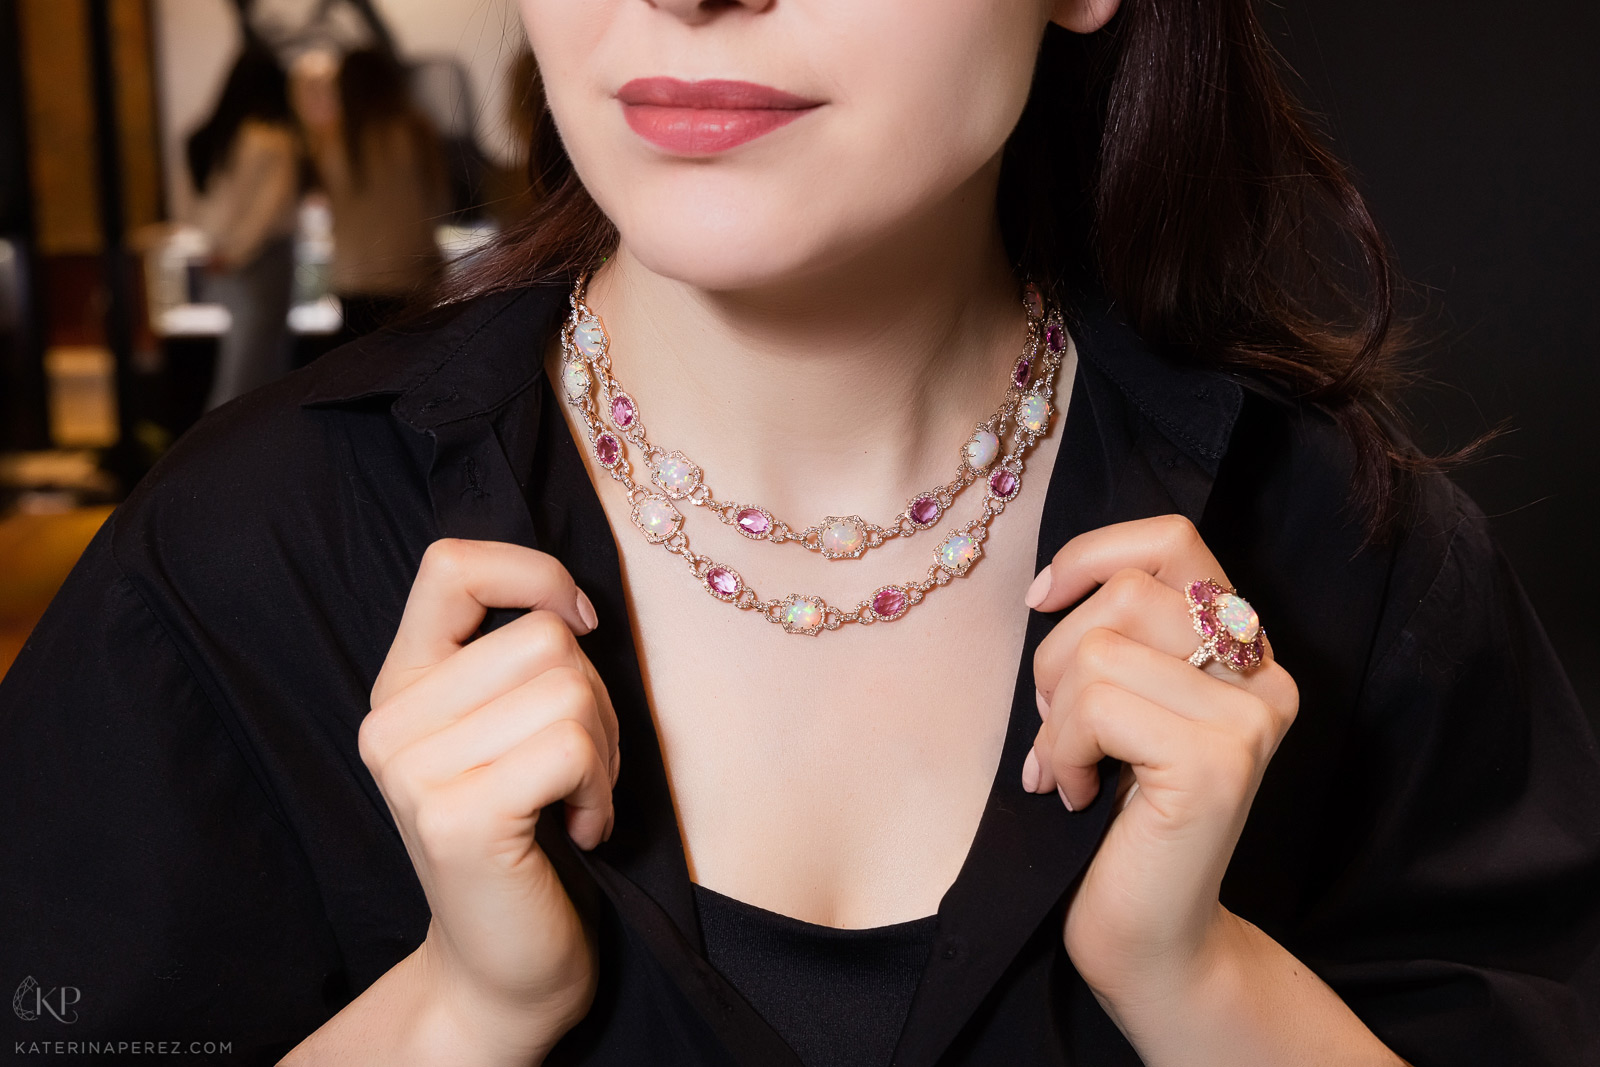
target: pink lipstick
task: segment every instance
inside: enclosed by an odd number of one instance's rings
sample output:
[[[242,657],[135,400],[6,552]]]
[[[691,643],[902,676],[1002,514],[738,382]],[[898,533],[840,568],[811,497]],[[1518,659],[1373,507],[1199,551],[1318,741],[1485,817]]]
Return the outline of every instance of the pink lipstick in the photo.
[[[668,151],[685,155],[707,155],[733,148],[790,123],[822,103],[767,86],[735,80],[712,79],[688,82],[664,76],[630,80],[616,92],[629,126],[644,139]]]

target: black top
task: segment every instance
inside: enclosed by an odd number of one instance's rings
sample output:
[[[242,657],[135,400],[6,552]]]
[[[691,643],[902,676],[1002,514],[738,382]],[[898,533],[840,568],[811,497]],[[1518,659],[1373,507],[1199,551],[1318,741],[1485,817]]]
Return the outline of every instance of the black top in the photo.
[[[937,929],[938,914],[880,927],[843,929],[810,923],[747,903],[696,883],[692,884],[708,960],[793,1048],[807,1067],[887,1067]]]
[[[591,853],[571,848],[559,817],[538,820],[538,839],[600,934],[600,981],[593,1009],[551,1054],[551,1064],[800,1067],[785,1040],[709,962],[627,617],[616,542],[540,362],[541,345],[565,314],[565,285],[484,298],[437,328],[364,340],[210,413],[175,445],[98,532],[0,688],[0,978],[77,989],[75,1024],[3,1012],[5,1040],[228,1040],[234,1062],[271,1063],[417,946],[429,925],[427,903],[384,801],[357,753],[357,732],[425,546],[442,535],[521,542],[559,557],[607,621],[579,640],[609,688],[627,755],[615,792],[615,834]],[[1038,566],[1078,531],[1169,511],[1189,516],[1263,619],[1302,696],[1298,717],[1269,766],[1223,884],[1222,900],[1320,974],[1378,1036],[1415,1065],[1600,1063],[1600,751],[1584,714],[1480,511],[1445,477],[1427,479],[1421,516],[1396,542],[1368,548],[1344,510],[1352,451],[1330,419],[1260,386],[1167,359],[1105,313],[1087,309],[1073,326],[1080,359],[1040,520]],[[938,909],[938,928],[893,1058],[897,1067],[1137,1064],[1138,1058],[1071,965],[1060,936],[1068,892],[1096,848],[1110,814],[1109,789],[1079,814],[1021,788],[1020,769],[1037,727],[1030,657],[1063,612],[1030,614],[1001,757],[970,853]]]

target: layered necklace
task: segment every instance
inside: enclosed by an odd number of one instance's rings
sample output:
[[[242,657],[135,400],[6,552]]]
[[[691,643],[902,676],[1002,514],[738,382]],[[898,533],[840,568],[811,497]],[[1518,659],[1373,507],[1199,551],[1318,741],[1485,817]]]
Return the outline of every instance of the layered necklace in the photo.
[[[830,516],[798,530],[760,504],[725,501],[714,496],[702,469],[680,450],[663,451],[647,438],[637,402],[614,377],[609,358],[610,338],[600,318],[583,300],[590,273],[579,276],[570,297],[571,311],[561,330],[563,389],[585,424],[588,445],[597,462],[626,488],[631,522],[647,540],[684,559],[696,580],[711,596],[746,611],[755,611],[790,634],[814,635],[850,623],[869,624],[898,620],[935,588],[966,574],[980,556],[990,523],[1020,491],[1025,457],[1050,426],[1055,379],[1067,343],[1060,307],[1047,304],[1031,281],[1022,289],[1028,332],[1021,354],[1013,365],[1002,402],[959,449],[956,473],[951,481],[916,495],[885,525],[868,521],[856,514]],[[937,525],[962,491],[982,479],[986,489],[980,516],[950,531],[937,546],[924,578],[880,586],[849,609],[829,604],[820,596],[793,592],[778,598],[762,598],[732,566],[690,550],[681,502],[704,508],[751,541],[796,545],[830,560],[856,559],[894,538],[909,537]],[[629,445],[636,449],[645,469],[637,482],[629,457]]]

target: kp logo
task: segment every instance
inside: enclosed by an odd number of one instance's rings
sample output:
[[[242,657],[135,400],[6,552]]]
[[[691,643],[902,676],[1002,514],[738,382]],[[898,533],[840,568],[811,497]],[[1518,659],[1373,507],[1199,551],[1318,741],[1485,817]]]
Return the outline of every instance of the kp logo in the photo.
[[[81,999],[81,991],[76,987],[68,986],[54,987],[46,991],[32,975],[24,977],[13,998],[13,1010],[22,1021],[33,1021],[47,1013],[59,1022],[71,1024],[78,1020],[78,1014],[70,1007]]]

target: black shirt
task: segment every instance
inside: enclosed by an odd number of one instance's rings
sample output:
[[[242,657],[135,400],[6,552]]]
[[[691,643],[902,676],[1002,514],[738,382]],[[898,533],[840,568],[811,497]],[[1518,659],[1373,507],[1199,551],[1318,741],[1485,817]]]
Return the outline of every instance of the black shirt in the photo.
[[[440,536],[510,540],[557,555],[607,619],[626,617],[616,543],[541,364],[543,343],[565,312],[565,285],[482,298],[439,326],[373,336],[211,413],[179,441],[98,532],[0,688],[0,977],[75,994],[76,1023],[5,1013],[5,1041],[214,1040],[230,1042],[232,1062],[270,1064],[422,942],[428,906],[385,803],[357,753],[356,734],[425,546]],[[1041,518],[1038,566],[1075,533],[1114,521],[1177,511],[1195,520],[1227,573],[1258,609],[1302,695],[1299,715],[1267,771],[1223,885],[1222,900],[1321,975],[1389,1046],[1416,1065],[1600,1063],[1600,751],[1580,705],[1479,510],[1445,477],[1426,479],[1420,515],[1396,542],[1365,548],[1347,507],[1352,450],[1330,419],[1255,382],[1174,362],[1102,311],[1084,310],[1073,328],[1080,359]],[[1030,656],[1059,613],[1030,616],[1002,754],[970,854],[949,891],[893,1057],[897,1067],[1047,1064],[1129,1065],[1139,1060],[1065,956],[1060,930],[1069,893],[1108,824],[1110,788],[1079,814],[1021,788],[1020,769],[1037,727]],[[538,838],[600,936],[600,985],[592,1011],[551,1053],[551,1064],[799,1066],[787,1042],[709,962],[629,627],[605,624],[580,640],[611,693],[628,757],[615,790],[615,834],[591,853],[572,848],[557,817],[538,820]]]
[[[938,927],[938,914],[873,928],[841,929],[810,923],[735,899],[696,883],[692,886],[708,959],[795,1051],[807,1067],[887,1067]]]

